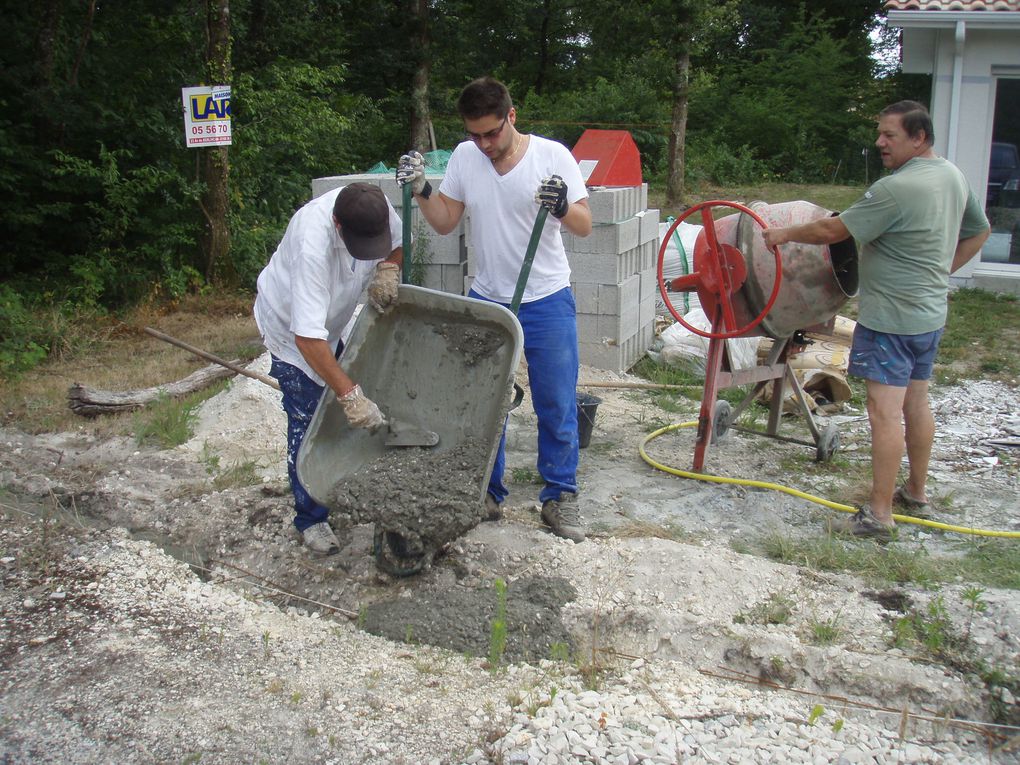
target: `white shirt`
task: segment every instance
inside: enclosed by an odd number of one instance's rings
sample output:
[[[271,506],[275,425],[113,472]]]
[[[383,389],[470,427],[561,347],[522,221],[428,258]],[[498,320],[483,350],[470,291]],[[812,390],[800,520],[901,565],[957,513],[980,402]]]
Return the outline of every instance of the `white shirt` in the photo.
[[[335,353],[343,329],[354,313],[360,296],[373,277],[378,260],[359,260],[350,255],[333,221],[332,210],[342,187],[326,193],[307,203],[294,214],[276,251],[258,278],[254,316],[265,346],[276,357],[299,368],[320,385],[325,383],[309,366],[296,346],[295,335],[326,340]],[[393,250],[402,246],[401,220],[388,201]]]
[[[459,144],[450,157],[440,191],[448,197],[465,204],[465,210],[470,219],[471,242],[476,256],[477,274],[472,288],[488,299],[503,303],[511,302],[539,209],[534,197],[543,179],[554,174],[563,178],[568,187],[567,201],[573,203],[588,196],[577,162],[564,145],[533,134],[525,153],[516,166],[503,176],[499,175],[488,157],[470,140]],[[544,298],[570,285],[570,271],[561,236],[561,222],[550,214],[545,224],[522,301],[529,302]]]

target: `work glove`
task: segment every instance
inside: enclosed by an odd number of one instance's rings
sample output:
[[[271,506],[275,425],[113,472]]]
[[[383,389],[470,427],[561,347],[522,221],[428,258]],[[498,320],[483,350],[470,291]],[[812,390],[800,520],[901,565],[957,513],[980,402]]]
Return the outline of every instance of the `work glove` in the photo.
[[[347,394],[336,396],[351,427],[366,429],[372,431],[384,424],[385,420],[377,405],[364,395],[359,385],[355,385]]]
[[[413,150],[400,157],[396,171],[396,181],[400,187],[411,184],[412,193],[425,199],[429,198],[432,188],[430,184],[425,178],[425,161],[420,153]]]
[[[378,312],[383,313],[391,306],[397,302],[398,288],[400,281],[400,266],[390,261],[384,261],[377,264],[375,273],[367,291],[369,302]]]
[[[559,175],[553,175],[542,180],[541,184],[535,196],[535,201],[547,209],[554,217],[561,219],[566,215],[569,205],[567,198],[567,184]]]

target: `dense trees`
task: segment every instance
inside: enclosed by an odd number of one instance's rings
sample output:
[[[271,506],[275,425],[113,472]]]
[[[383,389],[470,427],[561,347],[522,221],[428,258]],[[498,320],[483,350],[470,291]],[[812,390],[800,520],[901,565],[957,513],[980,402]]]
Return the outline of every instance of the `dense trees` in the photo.
[[[802,180],[863,177],[859,150],[870,141],[870,116],[895,80],[875,78],[870,34],[882,0],[820,0],[802,4],[770,0],[649,0],[639,4],[607,0],[509,0],[495,5],[463,0],[171,0],[104,3],[94,0],[42,0],[36,3],[5,3],[6,40],[0,55],[0,188],[4,192],[0,213],[0,340],[25,333],[14,326],[37,303],[106,310],[226,281],[250,287],[294,208],[307,197],[311,177],[366,169],[380,160],[390,165],[409,145],[426,146],[433,133],[440,147],[451,148],[462,132],[452,104],[464,82],[488,72],[507,81],[519,107],[521,127],[572,143],[586,127],[624,126],[640,146],[647,177],[667,183],[680,200],[685,179],[731,182],[780,177]],[[179,89],[197,84],[231,84],[234,144],[228,149],[185,149]],[[0,347],[0,362],[30,347],[24,344]]]

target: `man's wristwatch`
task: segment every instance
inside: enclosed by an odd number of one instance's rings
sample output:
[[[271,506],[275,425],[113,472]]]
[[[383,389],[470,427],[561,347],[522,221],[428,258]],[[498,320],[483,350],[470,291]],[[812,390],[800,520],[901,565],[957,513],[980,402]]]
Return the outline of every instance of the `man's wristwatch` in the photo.
[[[421,192],[416,195],[424,199],[428,199],[431,195],[432,189],[430,182],[426,180]]]

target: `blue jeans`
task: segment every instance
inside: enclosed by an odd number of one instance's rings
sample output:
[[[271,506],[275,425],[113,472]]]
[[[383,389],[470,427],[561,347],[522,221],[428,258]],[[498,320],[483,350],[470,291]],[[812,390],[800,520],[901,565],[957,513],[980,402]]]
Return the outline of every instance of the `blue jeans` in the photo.
[[[575,301],[570,288],[565,289],[539,300],[521,304],[518,315],[524,334],[524,349],[533,404],[538,421],[538,455],[536,467],[545,484],[539,496],[539,502],[558,499],[561,492],[577,493],[576,471],[579,459],[576,399],[579,361]],[[487,491],[498,502],[503,502],[509,493],[502,481],[505,468],[506,427],[505,423]],[[469,296],[478,299],[486,299],[471,290]]]
[[[297,367],[271,356],[271,367],[268,374],[280,383],[282,394],[282,405],[288,419],[287,458],[287,469],[294,498],[295,514],[294,524],[298,531],[303,531],[314,524],[327,521],[328,509],[314,501],[299,482],[296,467],[296,459],[300,447],[322,394],[324,387],[316,383]]]

